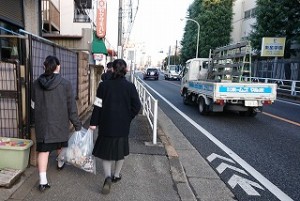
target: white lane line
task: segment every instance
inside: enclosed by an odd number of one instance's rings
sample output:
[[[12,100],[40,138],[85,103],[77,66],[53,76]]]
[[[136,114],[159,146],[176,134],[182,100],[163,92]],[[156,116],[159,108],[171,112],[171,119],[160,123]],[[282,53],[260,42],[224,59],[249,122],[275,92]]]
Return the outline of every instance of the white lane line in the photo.
[[[163,100],[171,107],[190,123],[203,134],[221,149],[226,153],[234,160],[239,164],[251,175],[258,181],[275,196],[280,200],[289,201],[293,201],[293,199],[291,198],[272,183],[260,173],[230,149],[206,130],[177,108],[170,102],[147,84],[145,83],[146,86],[150,89]]]

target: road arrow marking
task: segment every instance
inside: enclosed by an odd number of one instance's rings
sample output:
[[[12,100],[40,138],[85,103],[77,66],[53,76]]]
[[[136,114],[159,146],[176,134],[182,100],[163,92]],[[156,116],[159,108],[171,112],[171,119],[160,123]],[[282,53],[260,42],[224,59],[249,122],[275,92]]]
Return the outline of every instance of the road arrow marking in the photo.
[[[264,188],[257,183],[247,179],[234,174],[229,180],[228,183],[231,187],[233,190],[238,184],[248,195],[253,196],[260,196],[260,194],[251,186],[253,186],[262,190],[264,190]]]
[[[207,160],[210,162],[212,162],[214,159],[219,158],[228,162],[235,163],[232,159],[222,156],[218,155],[219,154],[212,153],[211,155],[207,157]]]
[[[245,171],[241,169],[236,167],[223,162],[215,169],[221,174],[224,170],[225,171],[226,168],[229,168],[235,171],[239,172],[243,174],[248,175]]]

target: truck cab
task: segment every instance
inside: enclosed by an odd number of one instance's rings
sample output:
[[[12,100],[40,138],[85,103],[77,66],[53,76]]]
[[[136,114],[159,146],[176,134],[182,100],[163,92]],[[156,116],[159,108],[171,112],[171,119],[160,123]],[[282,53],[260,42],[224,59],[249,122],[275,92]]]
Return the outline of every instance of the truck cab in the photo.
[[[207,79],[208,73],[208,68],[210,59],[208,58],[193,58],[195,59],[191,59],[186,62],[186,66],[183,68],[182,73],[181,86],[183,87],[188,81],[193,80],[203,80]]]

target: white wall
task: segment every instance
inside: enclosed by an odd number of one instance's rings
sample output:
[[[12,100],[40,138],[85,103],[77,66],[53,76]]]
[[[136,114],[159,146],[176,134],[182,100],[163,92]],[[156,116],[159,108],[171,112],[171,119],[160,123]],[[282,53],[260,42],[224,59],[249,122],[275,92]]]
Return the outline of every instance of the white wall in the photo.
[[[78,22],[74,23],[73,21],[74,17],[74,0],[60,0],[60,33],[61,35],[80,36],[82,35],[82,28],[92,28],[92,26],[91,22],[82,23]]]
[[[248,36],[252,29],[251,24],[252,26],[255,22],[256,21],[255,18],[244,19],[244,12],[248,10],[252,9],[256,7],[256,0],[236,0],[233,7],[233,12],[234,14],[232,23],[233,29],[232,33],[231,34],[231,39],[233,43],[238,42],[239,42],[243,39],[241,38]]]
[[[34,0],[25,0],[24,2],[23,0],[24,12],[25,30],[36,35],[38,35],[40,34],[39,29],[39,12],[38,3]]]

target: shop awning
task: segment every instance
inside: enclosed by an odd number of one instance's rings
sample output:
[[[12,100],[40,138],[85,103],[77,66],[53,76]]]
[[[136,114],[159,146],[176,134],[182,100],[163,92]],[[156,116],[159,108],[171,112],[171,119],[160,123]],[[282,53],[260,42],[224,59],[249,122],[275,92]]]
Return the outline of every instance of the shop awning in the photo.
[[[96,36],[94,32],[94,35],[92,45],[92,53],[95,54],[103,54],[107,55],[108,54],[104,41]]]

